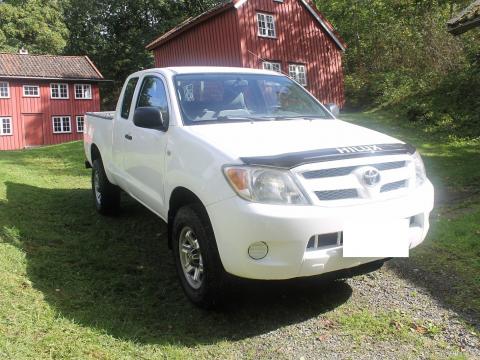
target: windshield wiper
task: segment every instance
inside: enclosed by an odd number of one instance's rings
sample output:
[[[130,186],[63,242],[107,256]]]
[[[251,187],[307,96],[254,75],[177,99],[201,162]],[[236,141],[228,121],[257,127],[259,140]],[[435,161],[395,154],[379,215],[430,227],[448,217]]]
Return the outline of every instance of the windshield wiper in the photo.
[[[247,116],[249,117],[235,116],[230,116],[224,115],[226,116],[221,116],[217,117],[214,121],[221,122],[232,122],[243,121],[247,122],[262,121],[268,121],[275,120],[275,118],[259,117],[255,117]]]
[[[294,116],[280,116],[274,117],[274,120],[279,120],[277,121],[284,120],[299,120],[307,119],[305,120],[318,119],[329,119],[328,117],[316,115],[298,115]]]
[[[287,116],[237,116],[223,115],[211,120],[205,120],[205,122],[227,123],[230,122],[249,122],[281,121],[311,119],[327,119],[326,117],[322,117],[314,115],[309,115]]]

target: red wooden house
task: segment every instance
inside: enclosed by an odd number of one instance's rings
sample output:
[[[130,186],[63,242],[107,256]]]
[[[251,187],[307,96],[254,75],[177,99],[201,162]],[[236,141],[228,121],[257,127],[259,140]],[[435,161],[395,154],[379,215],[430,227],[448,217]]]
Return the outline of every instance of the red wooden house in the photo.
[[[304,86],[321,101],[325,103],[335,103],[340,106],[344,105],[344,94],[342,60],[342,54],[346,46],[333,27],[309,0],[228,0],[197,17],[188,19],[147,45],[147,49],[154,51],[156,67],[197,65],[212,66],[232,66],[269,69],[285,73]]]
[[[82,139],[84,118],[86,112],[100,110],[100,99],[98,82],[103,80],[103,76],[86,56],[60,56],[17,54],[0,53],[0,150],[8,150],[48,144],[53,144]]]

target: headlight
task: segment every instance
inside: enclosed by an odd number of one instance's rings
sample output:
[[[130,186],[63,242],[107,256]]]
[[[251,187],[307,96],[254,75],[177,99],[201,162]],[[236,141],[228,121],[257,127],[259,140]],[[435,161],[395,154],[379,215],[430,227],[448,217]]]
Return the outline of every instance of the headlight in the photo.
[[[239,196],[249,201],[261,203],[277,204],[305,205],[309,203],[307,199],[295,182],[289,171],[258,167],[238,166],[228,166],[223,169],[226,177],[231,186]]]
[[[416,186],[420,186],[421,185],[425,182],[426,178],[426,174],[424,164],[422,159],[418,151],[413,154],[413,158],[415,167],[416,179]]]

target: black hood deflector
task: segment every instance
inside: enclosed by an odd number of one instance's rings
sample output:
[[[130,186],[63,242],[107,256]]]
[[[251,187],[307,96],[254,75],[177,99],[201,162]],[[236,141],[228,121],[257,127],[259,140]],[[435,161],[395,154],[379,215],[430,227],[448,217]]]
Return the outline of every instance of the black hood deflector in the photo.
[[[398,143],[394,144],[362,145],[356,146],[352,146],[305,151],[304,152],[290,153],[270,156],[252,157],[242,157],[240,158],[245,164],[250,165],[264,166],[290,169],[304,164],[347,159],[364,157],[388,155],[407,154],[413,154],[417,150],[412,146],[407,144]]]

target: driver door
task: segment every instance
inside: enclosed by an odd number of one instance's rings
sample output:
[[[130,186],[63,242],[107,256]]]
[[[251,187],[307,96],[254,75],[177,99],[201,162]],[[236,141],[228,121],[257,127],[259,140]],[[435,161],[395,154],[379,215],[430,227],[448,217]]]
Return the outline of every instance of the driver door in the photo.
[[[158,214],[164,215],[165,203],[164,193],[165,173],[165,161],[167,141],[168,134],[167,129],[162,130],[138,127],[134,124],[133,115],[129,121],[125,139],[125,144],[123,154],[124,171],[125,171],[129,180],[128,191],[145,205]],[[160,109],[164,122],[168,123],[169,115],[169,103],[164,80],[158,75],[150,75],[146,74],[141,80],[142,82],[134,109],[141,107],[156,107]]]

